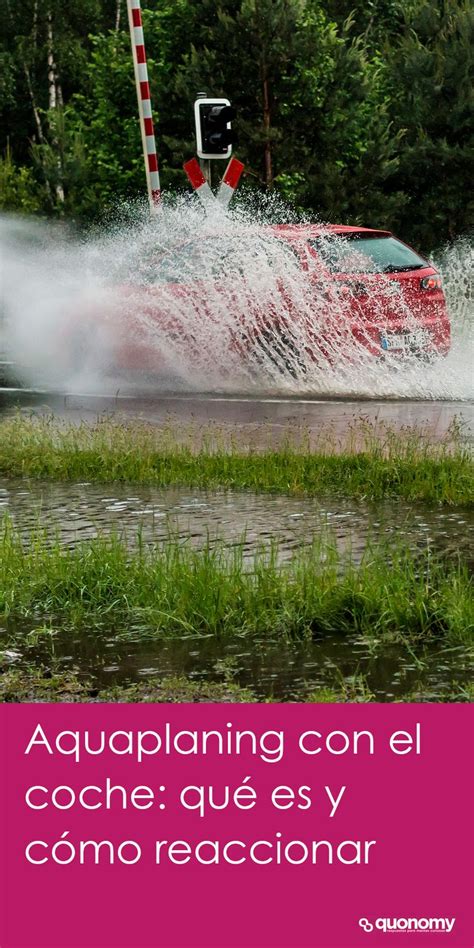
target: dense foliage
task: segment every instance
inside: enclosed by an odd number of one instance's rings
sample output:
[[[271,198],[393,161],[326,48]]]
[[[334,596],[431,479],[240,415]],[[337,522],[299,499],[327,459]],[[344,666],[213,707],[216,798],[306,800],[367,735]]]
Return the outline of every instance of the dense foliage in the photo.
[[[192,103],[197,91],[229,96],[237,108],[238,154],[247,165],[246,187],[278,190],[297,206],[328,220],[391,227],[406,239],[428,249],[472,228],[474,206],[468,195],[474,154],[472,129],[473,93],[471,53],[474,30],[474,10],[469,0],[313,0],[144,0],[144,20],[164,188],[186,188],[181,162],[195,152]],[[94,219],[118,200],[143,191],[143,169],[125,0],[0,0],[3,33],[0,43],[0,208]]]

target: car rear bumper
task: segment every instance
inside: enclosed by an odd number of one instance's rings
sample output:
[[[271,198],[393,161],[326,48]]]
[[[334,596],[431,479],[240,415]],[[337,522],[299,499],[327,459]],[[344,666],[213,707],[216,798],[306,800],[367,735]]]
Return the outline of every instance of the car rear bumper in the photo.
[[[391,321],[389,326],[371,323],[352,323],[351,328],[352,337],[373,355],[379,357],[392,356],[402,358],[407,356],[429,354],[447,355],[451,347],[451,331],[449,318],[432,317],[410,323],[405,320]]]

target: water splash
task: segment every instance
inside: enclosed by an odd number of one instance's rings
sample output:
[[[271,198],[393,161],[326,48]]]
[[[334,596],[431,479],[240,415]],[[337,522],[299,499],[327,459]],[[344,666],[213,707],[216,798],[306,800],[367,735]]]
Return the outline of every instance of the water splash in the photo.
[[[305,222],[277,199],[257,199],[240,205],[228,215],[218,210],[206,218],[193,197],[171,201],[157,218],[151,221],[142,207],[128,208],[128,221],[112,221],[105,231],[81,240],[66,228],[18,218],[0,217],[0,248],[2,259],[3,348],[30,384],[73,390],[115,391],[125,368],[139,388],[146,380],[158,389],[236,393],[268,394],[466,399],[472,397],[473,290],[472,285],[474,250],[463,238],[441,252],[435,261],[442,274],[452,322],[452,348],[448,357],[430,365],[416,357],[382,360],[369,352],[366,338],[356,339],[344,329],[354,298],[348,285],[336,290],[310,268],[302,269],[301,258],[271,225]],[[378,276],[376,292],[368,281],[364,292],[379,323],[387,305],[401,314],[410,326],[410,314],[397,282]]]

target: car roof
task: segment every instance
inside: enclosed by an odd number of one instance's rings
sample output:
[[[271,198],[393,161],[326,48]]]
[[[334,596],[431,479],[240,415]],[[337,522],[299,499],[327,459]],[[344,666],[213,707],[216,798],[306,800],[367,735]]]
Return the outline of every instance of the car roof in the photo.
[[[269,225],[268,230],[274,232],[279,236],[289,240],[306,239],[313,237],[335,234],[343,234],[345,235],[356,234],[386,237],[394,236],[391,231],[352,225],[326,224],[297,224],[293,225],[289,224]]]
[[[268,224],[258,228],[259,232],[296,244],[302,244],[310,239],[333,234],[349,235],[356,234],[384,237],[392,237],[393,235],[391,231],[352,225],[326,224],[278,224],[272,225]],[[252,229],[247,228],[243,229],[236,228],[230,231],[218,232],[205,232],[200,236],[196,235],[185,240],[181,240],[167,249],[159,248],[158,252],[152,251],[155,256],[162,257],[179,249],[211,239],[241,238],[253,233]]]

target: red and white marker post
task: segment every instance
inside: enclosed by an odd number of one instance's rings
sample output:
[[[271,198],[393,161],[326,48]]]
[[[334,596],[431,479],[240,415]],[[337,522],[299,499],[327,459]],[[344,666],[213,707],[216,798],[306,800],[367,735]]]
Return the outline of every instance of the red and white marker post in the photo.
[[[203,205],[208,207],[215,203],[216,199],[196,158],[193,158],[184,163],[183,168],[190,183]]]
[[[237,187],[245,165],[237,159],[232,157],[228,164],[216,196],[217,200],[222,207],[227,207]]]
[[[217,203],[222,208],[226,208],[230,201],[238,184],[244,168],[244,164],[235,158],[231,158],[224,175],[216,196],[212,191],[196,158],[192,158],[182,166],[192,187],[195,191],[203,204],[208,207],[212,204]]]
[[[135,75],[140,122],[149,202],[151,211],[155,213],[160,204],[161,193],[156,144],[153,123],[148,74],[141,13],[140,0],[127,0],[127,5]]]

